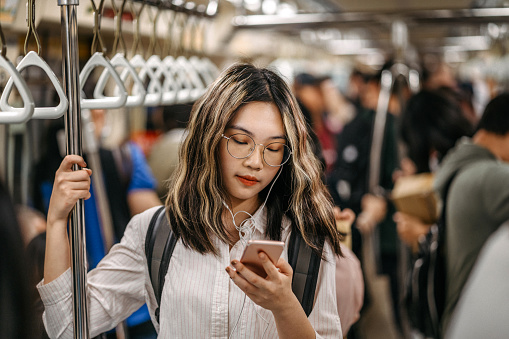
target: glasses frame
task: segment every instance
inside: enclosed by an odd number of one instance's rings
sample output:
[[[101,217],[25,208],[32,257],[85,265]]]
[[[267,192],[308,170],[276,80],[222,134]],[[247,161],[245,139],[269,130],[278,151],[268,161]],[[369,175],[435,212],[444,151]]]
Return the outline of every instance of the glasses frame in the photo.
[[[251,156],[254,152],[256,148],[256,146],[263,146],[262,158],[265,163],[266,164],[271,167],[280,167],[288,162],[292,154],[292,152],[291,148],[287,145],[276,141],[277,142],[272,142],[266,145],[262,144],[257,144],[252,137],[244,133],[237,133],[233,134],[229,137],[227,137],[223,132],[222,137],[222,138],[227,139],[227,150],[230,155],[231,156],[236,159],[245,159]],[[247,155],[243,157],[237,157],[232,154],[229,149],[228,143],[233,136],[235,136],[236,135],[241,135],[245,136],[249,138],[253,141],[254,146],[248,155]],[[265,158],[265,151],[268,145],[273,144],[274,143],[278,143],[283,145],[288,151],[288,158],[283,162],[279,165],[272,165],[267,162]]]

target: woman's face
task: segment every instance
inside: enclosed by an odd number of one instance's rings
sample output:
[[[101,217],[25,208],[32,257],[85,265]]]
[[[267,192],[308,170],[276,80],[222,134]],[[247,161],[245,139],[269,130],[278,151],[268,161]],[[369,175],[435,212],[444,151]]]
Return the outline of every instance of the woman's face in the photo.
[[[257,145],[253,153],[246,158],[238,159],[231,156],[227,149],[227,139],[222,138],[219,148],[220,167],[222,179],[234,209],[240,205],[244,208],[256,209],[260,204],[258,195],[274,178],[280,167],[272,167],[266,164],[263,158],[264,147],[258,144],[268,145],[273,142],[278,142],[286,144],[285,131],[281,115],[275,103],[261,102],[251,102],[241,107],[225,130],[224,135],[230,137],[238,132],[249,135]]]

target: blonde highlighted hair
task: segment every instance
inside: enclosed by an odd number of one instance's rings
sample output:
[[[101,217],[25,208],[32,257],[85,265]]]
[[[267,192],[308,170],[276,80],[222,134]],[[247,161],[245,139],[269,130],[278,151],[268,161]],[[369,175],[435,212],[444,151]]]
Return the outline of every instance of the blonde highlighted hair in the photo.
[[[321,252],[323,245],[323,239],[328,239],[336,253],[340,254],[340,235],[336,229],[333,213],[333,204],[329,194],[321,179],[322,170],[321,165],[312,150],[311,141],[306,123],[297,103],[287,83],[275,72],[265,68],[258,68],[248,63],[239,63],[230,67],[209,87],[207,91],[193,106],[189,123],[187,128],[188,134],[180,150],[180,159],[179,164],[170,181],[168,196],[166,202],[166,209],[173,231],[180,237],[185,245],[201,253],[217,253],[211,237],[216,236],[224,242],[229,242],[229,235],[222,222],[223,208],[223,201],[228,201],[228,196],[222,184],[218,156],[218,149],[222,134],[241,106],[251,102],[272,102],[277,106],[282,117],[288,144],[292,150],[292,155],[289,161],[284,165],[280,176],[276,181],[266,204],[267,214],[266,237],[278,241],[281,237],[282,218],[286,215],[292,222],[292,232],[299,232],[308,245],[312,246],[317,252]],[[268,187],[259,194],[265,199]]]

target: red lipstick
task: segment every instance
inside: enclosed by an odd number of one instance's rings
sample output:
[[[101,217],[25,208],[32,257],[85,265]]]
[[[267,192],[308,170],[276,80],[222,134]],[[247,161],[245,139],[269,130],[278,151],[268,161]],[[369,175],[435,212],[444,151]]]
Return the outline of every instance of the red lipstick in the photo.
[[[259,182],[258,181],[255,177],[247,176],[237,176],[240,182],[241,181],[244,185],[248,186],[252,186]]]

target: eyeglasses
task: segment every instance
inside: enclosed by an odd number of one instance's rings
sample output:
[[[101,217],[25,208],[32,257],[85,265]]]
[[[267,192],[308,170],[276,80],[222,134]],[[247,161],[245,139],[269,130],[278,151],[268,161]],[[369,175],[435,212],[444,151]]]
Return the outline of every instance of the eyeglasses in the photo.
[[[266,164],[272,167],[279,167],[286,163],[289,159],[292,152],[289,146],[279,142],[273,142],[267,145],[260,144],[256,144],[253,138],[246,134],[238,133],[228,137],[222,134],[223,138],[227,139],[227,150],[231,156],[237,159],[243,159],[249,157],[254,151],[256,146],[259,145],[264,147],[263,152],[263,158]]]

